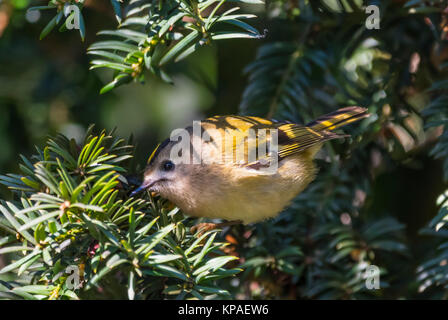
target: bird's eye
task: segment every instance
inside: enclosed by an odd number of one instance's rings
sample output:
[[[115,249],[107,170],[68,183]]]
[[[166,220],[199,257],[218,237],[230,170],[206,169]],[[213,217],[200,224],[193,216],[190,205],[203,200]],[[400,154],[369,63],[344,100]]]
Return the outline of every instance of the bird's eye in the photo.
[[[169,161],[165,161],[162,165],[162,169],[165,171],[170,171],[174,169],[175,167],[174,163],[173,162],[168,160]]]

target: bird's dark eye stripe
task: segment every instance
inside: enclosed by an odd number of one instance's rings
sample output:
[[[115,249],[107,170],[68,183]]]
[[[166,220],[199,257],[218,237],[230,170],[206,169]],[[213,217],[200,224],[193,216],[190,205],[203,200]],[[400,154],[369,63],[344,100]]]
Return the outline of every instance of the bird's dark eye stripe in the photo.
[[[169,171],[173,170],[175,166],[173,162],[168,160],[163,163],[162,167],[164,171]]]

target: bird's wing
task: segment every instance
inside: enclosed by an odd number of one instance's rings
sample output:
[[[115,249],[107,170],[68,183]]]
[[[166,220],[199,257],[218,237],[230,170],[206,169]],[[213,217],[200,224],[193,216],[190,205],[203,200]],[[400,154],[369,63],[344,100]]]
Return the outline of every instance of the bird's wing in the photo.
[[[319,131],[313,129],[313,128],[296,124],[288,123],[279,126],[278,131],[279,136],[278,140],[279,148],[278,155],[280,160],[286,157],[302,152],[315,145],[333,139],[345,136],[325,130]]]
[[[351,106],[349,107],[341,108],[331,113],[322,116],[304,126],[296,124],[284,124],[279,127],[279,133],[285,134],[283,135],[284,142],[279,142],[281,146],[279,152],[279,157],[282,158],[301,152],[317,144],[333,139],[347,137],[348,135],[334,133],[333,130],[334,130],[351,123],[365,118],[369,116],[367,109],[356,106]]]
[[[203,121],[203,126],[208,129],[217,129],[218,134],[215,134],[213,140],[216,145],[217,152],[224,162],[228,164],[241,166],[251,169],[259,170],[261,168],[269,167],[273,161],[280,161],[285,157],[299,153],[316,144],[340,136],[329,132],[318,132],[308,127],[296,124],[274,121],[256,117],[246,116],[217,116]]]
[[[216,116],[203,121],[203,127],[210,129],[217,129],[218,134],[215,134],[213,140],[216,145],[217,152],[224,163],[235,165],[257,170],[268,167],[272,164],[272,161],[280,161],[285,158],[302,152],[315,145],[331,139],[339,138],[344,136],[325,130],[315,130],[310,127],[292,123],[278,122],[261,118],[248,116]]]
[[[262,167],[269,166],[272,161],[278,162],[289,156],[295,155],[328,140],[348,136],[331,132],[334,130],[345,125],[369,116],[367,109],[354,106],[340,109],[326,115],[322,116],[306,125],[282,122],[251,116],[216,116],[201,121],[201,132],[195,135],[192,127],[186,128],[193,132],[194,142],[199,138],[201,148],[196,150],[193,143],[193,153],[202,155],[202,159],[209,161],[239,166],[257,170]],[[169,143],[169,138],[160,145],[156,149],[150,157],[149,164],[154,161],[160,151]],[[207,132],[208,138],[204,137]]]
[[[262,158],[267,159],[266,155],[269,153],[271,137],[271,133],[273,129],[277,129],[277,123],[273,121],[257,117],[247,116],[216,116],[202,121],[202,127],[209,133],[212,138],[210,141],[214,146],[219,156],[224,163],[243,166],[257,165]],[[264,148],[265,152],[258,152]]]

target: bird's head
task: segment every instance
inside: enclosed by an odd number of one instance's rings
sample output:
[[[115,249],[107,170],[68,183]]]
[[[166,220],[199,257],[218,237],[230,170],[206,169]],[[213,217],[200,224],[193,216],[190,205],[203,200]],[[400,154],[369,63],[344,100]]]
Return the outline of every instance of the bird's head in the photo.
[[[171,158],[170,153],[171,148],[169,139],[158,145],[149,158],[147,166],[144,173],[143,182],[131,195],[132,196],[144,190],[154,191],[155,192],[160,193],[161,190],[165,189],[176,180],[179,169]]]
[[[130,195],[132,196],[144,190],[148,190],[159,194],[163,197],[171,200],[171,195],[175,194],[184,193],[190,182],[189,176],[190,177],[192,168],[190,164],[176,161],[172,156],[171,152],[173,147],[177,143],[167,139],[158,146],[153,152],[148,160],[148,164],[144,172],[143,183]]]

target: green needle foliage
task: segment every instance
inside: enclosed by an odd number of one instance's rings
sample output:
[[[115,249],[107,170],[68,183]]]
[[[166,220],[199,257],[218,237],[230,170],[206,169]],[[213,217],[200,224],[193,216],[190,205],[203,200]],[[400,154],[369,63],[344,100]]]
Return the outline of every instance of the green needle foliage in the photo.
[[[437,249],[417,269],[420,286],[420,291],[428,291],[432,289],[438,297],[446,299],[448,296],[448,267],[447,263],[448,255],[448,231],[446,223],[448,220],[448,193],[446,191],[437,198],[437,204],[440,208],[438,213],[421,232],[424,235],[434,236],[439,239]],[[445,181],[448,181],[448,133],[447,129],[448,123],[448,112],[447,108],[448,100],[448,80],[441,80],[433,83],[428,90],[433,97],[434,97],[422,113],[428,118],[427,125],[429,128],[443,126],[443,131],[434,147],[431,151],[431,155],[435,157],[443,160],[444,176]],[[434,290],[434,288],[442,288],[441,291]],[[444,66],[448,65],[446,61]]]
[[[109,39],[98,41],[89,47],[88,53],[94,57],[91,69],[106,68],[114,70],[114,80],[102,88],[101,93],[105,93],[118,86],[133,80],[142,81],[146,78],[143,70],[149,70],[151,74],[156,76],[168,82],[172,82],[168,74],[164,71],[164,67],[171,61],[180,61],[203,46],[208,45],[218,40],[241,38],[262,38],[257,29],[248,24],[244,20],[257,17],[252,14],[243,14],[237,13],[240,8],[233,4],[221,13],[217,12],[226,2],[239,4],[264,4],[258,0],[134,0],[126,1],[126,7],[122,10],[119,0],[110,0],[119,24],[116,30],[104,30],[97,34]],[[72,1],[51,0],[47,6],[30,8],[30,10],[38,10],[53,9],[57,12],[55,16],[42,31],[41,39],[60,23],[64,16],[65,12],[72,12],[62,25],[60,31],[67,31],[66,25],[77,21],[79,31],[83,41],[85,36],[85,25],[81,12],[85,1]],[[80,9],[72,11],[68,9],[74,5]]]
[[[0,239],[0,254],[11,256],[11,262],[0,271],[0,275],[8,275],[0,281],[0,296],[10,298],[40,299],[117,298],[141,299],[156,298],[197,298],[229,296],[229,292],[216,286],[216,281],[237,274],[241,269],[226,269],[225,265],[238,257],[223,254],[224,243],[215,241],[218,230],[210,231],[198,237],[189,234],[184,215],[161,199],[155,199],[147,195],[142,198],[131,198],[128,194],[135,186],[129,182],[133,176],[128,176],[132,150],[132,146],[104,131],[97,136],[89,132],[81,146],[61,135],[49,140],[46,146],[29,159],[22,156],[21,175],[11,174],[0,176],[0,182],[14,191],[14,201],[1,201],[0,228],[8,234]]]
[[[272,1],[268,8],[272,19],[281,21],[284,32],[292,35],[289,40],[268,41],[259,47],[255,60],[245,68],[249,80],[241,101],[240,112],[245,114],[265,116],[305,123],[328,111],[344,105],[357,105],[368,106],[372,116],[356,127],[345,130],[358,138],[350,144],[328,143],[319,162],[320,172],[315,182],[304,191],[286,212],[274,220],[269,226],[257,225],[251,235],[257,242],[247,242],[239,249],[247,259],[244,276],[263,285],[254,295],[262,298],[279,296],[280,292],[293,291],[292,297],[328,299],[348,299],[384,297],[401,287],[400,281],[407,278],[412,287],[420,287],[415,291],[428,297],[446,298],[448,285],[447,194],[439,196],[440,212],[420,234],[441,239],[437,252],[426,257],[417,269],[397,268],[408,263],[412,256],[405,238],[405,227],[388,213],[383,217],[370,206],[368,197],[373,191],[376,173],[372,160],[373,156],[398,163],[413,162],[411,153],[406,150],[412,144],[417,149],[432,133],[431,129],[442,125],[444,129],[430,155],[444,161],[444,173],[448,174],[447,113],[447,101],[446,59],[437,57],[447,48],[446,18],[440,14],[446,6],[442,1],[408,1],[404,6],[394,1],[369,2],[381,8],[381,30],[370,30],[365,27],[366,15],[363,8],[369,3],[358,1],[299,1],[295,6],[288,1]],[[381,277],[380,290],[366,290],[365,273],[371,265],[379,266]],[[298,252],[289,257],[276,252],[286,246]],[[423,111],[422,100],[430,101]],[[415,92],[407,92],[411,86]],[[430,294],[426,288],[433,288]]]

